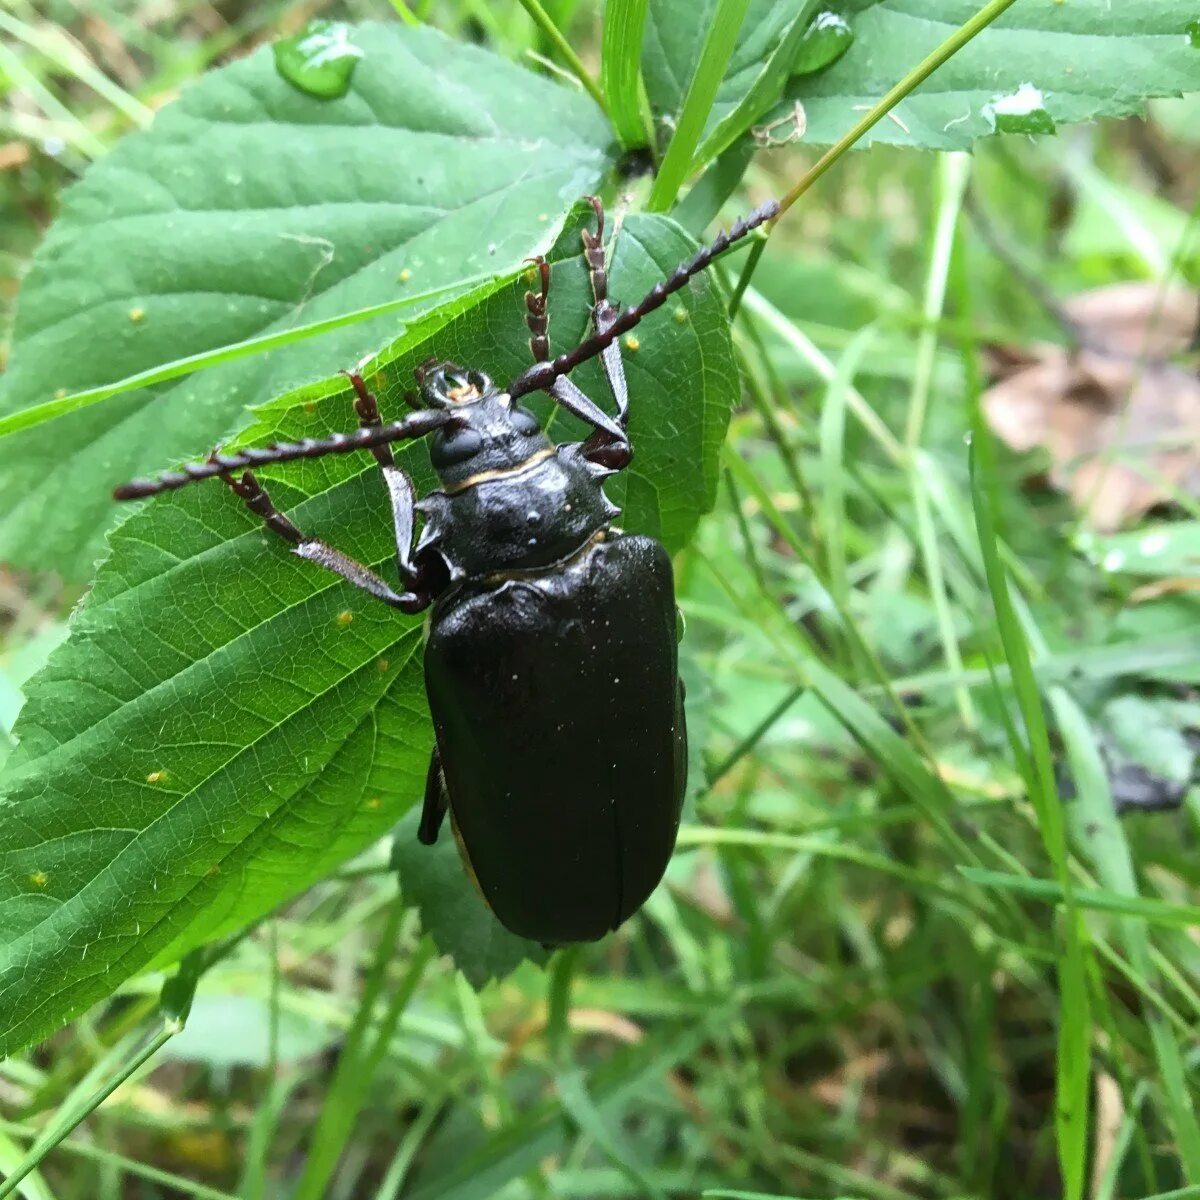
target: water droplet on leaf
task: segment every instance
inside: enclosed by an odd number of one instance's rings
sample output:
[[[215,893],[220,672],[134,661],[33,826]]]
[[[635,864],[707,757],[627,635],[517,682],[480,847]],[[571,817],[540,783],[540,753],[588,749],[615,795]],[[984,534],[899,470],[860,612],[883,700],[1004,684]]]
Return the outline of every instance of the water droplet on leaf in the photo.
[[[342,22],[314,18],[298,35],[274,43],[275,67],[287,81],[300,90],[321,99],[334,99],[344,96],[349,88],[351,77],[358,60],[364,56],[364,51],[349,40],[350,27]]]
[[[848,50],[854,39],[854,32],[848,21],[836,11],[824,10],[815,16],[806,31],[792,67],[792,75],[811,74],[832,64]]]
[[[1055,122],[1045,107],[1045,99],[1041,89],[1030,83],[1023,83],[1016,91],[1010,94],[996,97],[982,108],[982,114],[997,133],[1053,134],[1056,130]]]

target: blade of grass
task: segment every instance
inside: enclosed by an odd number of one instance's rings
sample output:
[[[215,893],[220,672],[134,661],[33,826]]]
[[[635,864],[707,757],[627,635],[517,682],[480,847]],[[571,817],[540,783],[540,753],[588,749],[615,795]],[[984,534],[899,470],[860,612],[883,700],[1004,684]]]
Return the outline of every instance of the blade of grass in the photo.
[[[4,1130],[0,1128],[0,1172],[7,1174],[20,1164],[24,1156],[22,1149]],[[55,1200],[54,1195],[39,1173],[31,1172],[20,1183],[18,1189],[23,1200]]]
[[[93,1112],[119,1087],[138,1072],[183,1026],[176,1021],[166,1021],[156,1034],[92,1091],[70,1096],[54,1119],[42,1133],[10,1175],[0,1182],[0,1200],[10,1195],[25,1178],[84,1120]],[[127,1050],[123,1043],[118,1047],[123,1057]]]
[[[847,571],[844,451],[847,400],[860,363],[878,329],[873,323],[860,330],[839,358],[836,372],[826,388],[819,421],[819,440],[822,470],[822,509],[824,516],[823,538],[830,591],[839,608],[850,612],[850,585]]]
[[[386,986],[400,929],[408,906],[399,895],[392,902],[377,943],[375,959],[367,979],[354,1018],[326,1093],[310,1143],[303,1172],[294,1194],[294,1200],[322,1200],[366,1098],[373,1075],[394,1034],[396,1026],[434,953],[428,938],[422,941],[413,953],[403,980],[396,987],[382,1016],[375,1022],[375,1009]]]
[[[60,1151],[83,1159],[90,1162],[116,1166],[125,1172],[184,1195],[194,1197],[198,1200],[242,1200],[242,1197],[222,1191],[81,1140],[69,1139],[60,1144]],[[0,1129],[7,1134],[22,1138],[33,1138],[34,1132],[12,1122],[0,1120]]]
[[[483,274],[464,278],[452,283],[420,294],[385,302],[288,329],[258,336],[164,363],[112,383],[63,396],[23,409],[0,418],[0,437],[42,424],[123,393],[170,380],[241,358],[291,344],[320,334],[382,315],[477,284],[493,282],[499,286],[517,276],[519,271],[505,277]],[[480,288],[484,296],[493,289]]]
[[[704,44],[680,111],[675,129],[652,189],[648,205],[651,211],[666,211],[672,206],[691,167],[697,147],[751,0],[718,0]]]
[[[603,112],[607,113],[607,107],[604,95],[599,87],[554,21],[545,10],[539,0],[519,0],[522,6],[551,46],[555,49],[566,65]]]
[[[966,904],[966,897],[941,872],[925,871],[910,867],[847,842],[839,842],[822,835],[802,835],[746,829],[725,829],[706,826],[682,825],[677,836],[677,846],[712,846],[784,851],[843,861],[899,879],[918,888],[935,892]]]
[[[941,550],[927,488],[920,473],[924,462],[921,445],[939,340],[937,326],[944,309],[955,233],[970,172],[971,156],[962,152],[938,157],[938,203],[922,308],[924,323],[918,336],[905,433],[910,491],[912,495],[920,549],[936,617],[944,657],[950,670],[959,673],[964,667],[946,586]],[[972,733],[978,729],[978,719],[967,688],[957,686],[953,692],[964,728]]]
[[[827,383],[836,377],[837,367],[792,321],[760,294],[752,291],[746,298],[746,310],[762,320],[764,325],[781,338]],[[848,385],[845,390],[845,402],[850,411],[893,463],[903,466],[905,453],[904,448],[858,390]]]
[[[812,691],[921,811],[959,861],[980,862],[978,855],[947,818],[956,803],[936,769],[923,737],[903,705],[893,704],[908,733],[908,740],[895,731],[879,713],[808,651],[803,660],[794,663],[804,685]],[[741,459],[731,454],[726,459],[758,501],[783,537],[794,545],[794,534],[781,518],[760,482]],[[746,600],[733,589],[722,573],[695,551],[722,588],[755,619],[758,610],[751,611]],[[884,688],[890,690],[882,669],[848,618],[846,628],[881,679]],[[772,603],[763,603],[762,620],[777,618],[780,610]],[[789,620],[784,624],[794,638],[799,636]],[[794,547],[803,559],[808,553],[801,547]],[[998,909],[1012,908],[1005,902]]]
[[[1200,925],[1200,905],[1186,905],[1109,890],[1076,888],[1073,895],[1079,908],[1127,916],[1151,924],[1186,930]],[[1062,885],[1053,880],[1017,875],[971,867],[958,867],[960,874],[983,887],[1003,888],[1019,896],[1057,905],[1064,904]]]
[[[606,0],[601,51],[601,83],[610,119],[623,147],[627,149],[654,145],[653,128],[641,73],[641,57],[649,0]]]
[[[1056,1140],[1066,1200],[1080,1200],[1085,1185],[1089,1094],[1089,1051],[1091,1034],[1085,960],[1086,932],[1076,904],[1068,866],[1064,821],[1054,779],[1048,729],[1026,636],[1009,591],[1008,579],[999,555],[995,513],[998,508],[992,446],[977,403],[973,411],[971,481],[980,547],[1004,655],[1012,671],[1013,688],[1025,729],[1030,768],[1026,782],[1042,839],[1062,890],[1065,910],[1059,964],[1060,1017],[1056,1063]],[[1019,762],[1023,751],[1014,747]]]
[[[389,2],[399,18],[406,24],[410,26],[419,26],[421,23],[420,19],[412,11],[404,0],[389,0]]]
[[[8,77],[13,86],[24,90],[48,117],[57,123],[60,136],[88,159],[100,158],[106,151],[105,143],[92,132],[89,127],[77,118],[37,76],[26,67],[20,57],[0,40],[0,73]]]
[[[1116,815],[1107,775],[1093,731],[1079,706],[1062,686],[1055,686],[1049,690],[1049,699],[1057,719],[1076,786],[1081,848],[1086,852],[1105,887],[1134,904],[1141,902],[1132,858],[1123,827]],[[1185,1079],[1186,1073],[1179,1044],[1163,1023],[1147,1015],[1147,1027],[1154,1051],[1169,1120],[1187,1176],[1200,1179],[1200,1129]],[[1152,982],[1154,978],[1148,932],[1142,922],[1121,921],[1118,935],[1133,970]]]
[[[560,1154],[566,1141],[561,1108],[555,1100],[527,1106],[482,1143],[436,1172],[431,1170],[406,1200],[491,1200],[512,1180],[534,1169],[549,1156]],[[590,1081],[591,1097],[602,1115],[617,1114],[640,1099],[650,1089],[659,1088],[667,1072],[694,1055],[729,1021],[742,1000],[739,994],[728,1003],[713,1004],[693,1018],[652,1039],[648,1038],[614,1055],[594,1072]]]
[[[90,60],[80,45],[69,37],[60,26],[49,25],[40,27],[28,24],[0,10],[0,29],[27,44],[92,90],[133,123],[144,126],[153,118],[153,111],[122,89]]]

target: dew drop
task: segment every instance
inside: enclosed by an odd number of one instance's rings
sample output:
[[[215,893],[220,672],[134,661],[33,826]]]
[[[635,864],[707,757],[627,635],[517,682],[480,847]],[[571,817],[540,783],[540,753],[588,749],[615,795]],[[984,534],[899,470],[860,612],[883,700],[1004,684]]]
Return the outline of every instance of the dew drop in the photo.
[[[996,133],[1053,134],[1056,130],[1055,122],[1045,107],[1044,93],[1033,84],[1025,82],[1013,93],[996,97],[982,108],[982,114]]]
[[[321,99],[334,99],[344,96],[349,88],[352,74],[359,59],[364,56],[364,51],[349,39],[350,28],[346,23],[324,19],[313,19],[299,33],[274,43],[275,65],[280,75],[300,91]]]
[[[848,50],[854,39],[854,33],[848,21],[837,12],[826,10],[818,13],[813,19],[805,33],[792,67],[792,75],[804,75],[814,73],[834,63]]]

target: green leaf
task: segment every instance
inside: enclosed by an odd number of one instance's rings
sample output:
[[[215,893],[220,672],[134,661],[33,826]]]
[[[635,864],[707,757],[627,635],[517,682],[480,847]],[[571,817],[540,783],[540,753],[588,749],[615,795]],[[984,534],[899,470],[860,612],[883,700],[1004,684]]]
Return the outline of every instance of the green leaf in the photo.
[[[476,990],[494,979],[503,979],[527,959],[544,964],[549,953],[537,944],[511,933],[502,926],[469,880],[447,820],[434,846],[423,846],[416,837],[420,814],[416,806],[396,828],[391,861],[397,870],[404,900],[419,911],[423,929],[433,940],[440,952],[448,956]]]
[[[1108,0],[1072,0],[1068,3],[1018,3],[959,52],[895,111],[898,121],[882,120],[859,144],[877,141],[950,150],[967,148],[977,139],[999,131],[1045,133],[1059,125],[1137,112],[1146,98],[1200,90],[1200,53],[1190,45],[1185,29],[1195,15],[1195,0],[1160,0],[1156,3],[1114,5]],[[850,127],[860,112],[878,101],[894,83],[978,10],[980,0],[860,0],[861,11],[849,16],[855,39],[849,51],[825,73],[797,78],[788,89],[788,103],[800,99],[808,115],[807,143],[832,144]]]
[[[456,43],[431,30],[392,23],[357,27],[351,36],[365,50],[343,99],[319,100],[283,80],[269,48],[206,76],[156,116],[149,130],[129,136],[70,192],[24,283],[0,403],[0,416],[84,388],[103,385],[181,357],[397,298],[407,288],[419,293],[485,271],[504,272],[549,243],[560,216],[581,194],[595,189],[608,167],[610,132],[590,100],[473,46]],[[244,407],[353,363],[397,335],[396,317],[380,317],[271,353],[111,399],[54,424],[0,442],[0,560],[87,577],[116,514],[109,495],[113,484],[177,459],[199,456],[238,427]]]
[[[94,588],[72,619],[69,638],[27,689],[29,699],[16,730],[20,742],[0,785],[0,1053],[37,1038],[152,961],[164,962],[224,930],[238,929],[386,832],[421,795],[431,742],[420,668],[421,627],[290,554],[216,483],[159,497],[118,526]],[[696,280],[638,329],[638,350],[626,353],[635,462],[608,487],[626,529],[654,534],[678,550],[715,497],[718,453],[738,387],[722,292],[709,275]],[[490,283],[426,316],[365,370],[387,418],[398,413],[414,367],[435,352],[509,380],[528,363],[522,279]],[[275,501],[300,525],[388,574],[394,554],[383,489],[369,456],[337,456],[263,471]],[[635,299],[694,252],[695,244],[675,223],[663,217],[629,216],[611,259],[613,295]],[[261,444],[353,427],[347,381],[335,377],[264,405],[239,443]],[[576,228],[565,234],[552,273],[551,336],[556,349],[574,343],[586,329],[590,295]],[[424,447],[408,446],[399,456],[424,491],[432,480]],[[573,376],[591,394],[603,400],[600,367],[591,362]],[[556,438],[580,432],[571,420],[553,420]]]

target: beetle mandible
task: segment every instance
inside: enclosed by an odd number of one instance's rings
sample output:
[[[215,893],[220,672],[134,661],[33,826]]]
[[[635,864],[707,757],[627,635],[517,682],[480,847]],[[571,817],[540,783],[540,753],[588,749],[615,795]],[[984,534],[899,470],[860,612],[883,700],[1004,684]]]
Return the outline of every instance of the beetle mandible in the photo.
[[[433,843],[447,813],[466,869],[499,920],[514,933],[552,946],[597,940],[635,913],[661,880],[674,847],[686,779],[686,726],[677,662],[675,601],[671,560],[657,540],[613,528],[619,510],[604,496],[603,479],[627,467],[634,453],[626,432],[629,400],[618,340],[732,244],[778,212],[772,201],[736,223],[630,307],[620,311],[607,297],[603,207],[591,196],[597,228],[581,233],[594,300],[591,336],[552,360],[548,336],[549,264],[536,257],[541,290],[525,294],[533,365],[501,391],[484,373],[446,362],[429,361],[416,371],[424,408],[388,425],[360,374],[349,371],[360,428],[356,432],[211,456],[151,480],[136,480],[115,489],[116,499],[142,498],[217,476],[296,554],[407,614],[432,608],[423,664],[435,735],[419,828],[420,841]],[[306,535],[275,507],[250,467],[368,449],[379,467],[391,501],[401,590],[324,541]],[[554,445],[519,397],[540,389],[594,430],[584,442]],[[411,480],[394,462],[391,443],[426,436],[441,487],[418,501]],[[599,355],[617,411],[609,415],[567,377],[575,367]]]

